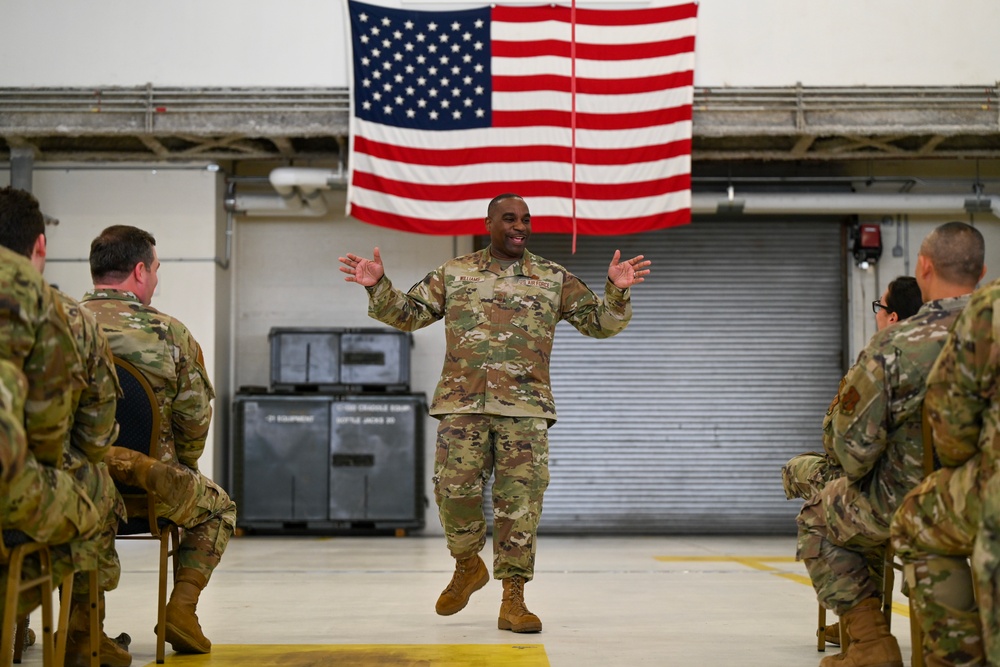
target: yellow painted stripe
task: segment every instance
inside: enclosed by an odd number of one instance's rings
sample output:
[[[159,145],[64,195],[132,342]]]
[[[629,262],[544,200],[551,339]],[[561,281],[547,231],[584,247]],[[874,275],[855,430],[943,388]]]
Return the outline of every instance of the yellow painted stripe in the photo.
[[[543,644],[495,645],[274,645],[225,645],[213,644],[211,653],[203,655],[170,654],[166,660],[169,665],[236,667],[340,667],[391,665],[395,667],[466,667],[470,665],[487,665],[499,667],[550,667]],[[155,661],[146,666],[155,667]]]
[[[654,556],[656,561],[677,563],[682,562],[728,562],[737,563],[755,569],[768,572],[791,581],[812,587],[811,579],[807,576],[782,571],[764,563],[787,563],[796,561],[795,557],[787,556],[746,556],[725,555],[721,556]],[[893,612],[909,619],[909,604],[893,602],[892,607]]]

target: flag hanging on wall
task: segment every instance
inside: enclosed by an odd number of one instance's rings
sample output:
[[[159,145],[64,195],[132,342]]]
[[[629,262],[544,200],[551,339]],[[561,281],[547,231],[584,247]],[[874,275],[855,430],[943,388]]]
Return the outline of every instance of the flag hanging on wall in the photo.
[[[599,235],[629,234],[683,224],[690,221],[690,166],[696,2],[643,9],[600,10],[563,6],[496,6],[456,11],[419,11],[377,6],[349,0],[353,65],[348,214],[367,223],[419,233],[452,235],[483,234],[487,202],[498,194],[512,192],[524,196],[532,213],[533,231]]]

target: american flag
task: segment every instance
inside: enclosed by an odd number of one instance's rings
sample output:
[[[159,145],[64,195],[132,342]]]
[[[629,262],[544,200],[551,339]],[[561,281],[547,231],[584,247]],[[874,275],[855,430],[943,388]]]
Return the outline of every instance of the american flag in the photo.
[[[531,211],[534,231],[609,235],[628,234],[687,223],[690,219],[690,162],[696,6],[694,2],[642,9],[597,10],[563,6],[498,6],[456,11],[415,11],[348,1],[352,30],[353,87],[348,214],[364,222],[418,233],[457,235],[484,233],[485,204],[497,194],[513,192],[525,197]]]

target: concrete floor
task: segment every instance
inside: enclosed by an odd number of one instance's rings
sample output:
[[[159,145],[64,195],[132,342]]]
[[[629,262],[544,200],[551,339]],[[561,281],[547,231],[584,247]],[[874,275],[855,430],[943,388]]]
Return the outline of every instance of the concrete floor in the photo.
[[[543,633],[518,635],[495,628],[502,586],[495,580],[473,596],[466,610],[448,618],[435,615],[434,602],[451,577],[453,563],[440,536],[382,537],[280,537],[246,536],[233,539],[199,606],[200,622],[215,648],[208,656],[179,656],[167,646],[166,664],[227,666],[310,665],[514,665],[535,667],[620,666],[647,665],[666,666],[815,667],[823,656],[815,648],[816,601],[802,564],[794,562],[794,537],[564,537],[540,536],[535,578],[526,588],[527,606],[543,620]],[[108,595],[106,630],[111,637],[124,630],[132,636],[133,665],[155,664],[155,542],[119,542],[123,571],[120,588]],[[904,600],[897,592],[893,627],[907,661],[911,652]],[[41,665],[41,651],[35,646],[26,651],[24,665]]]

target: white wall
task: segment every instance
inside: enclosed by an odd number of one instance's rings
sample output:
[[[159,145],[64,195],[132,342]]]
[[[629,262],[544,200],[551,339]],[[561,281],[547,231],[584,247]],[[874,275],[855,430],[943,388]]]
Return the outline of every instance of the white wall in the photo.
[[[210,374],[215,366],[216,301],[215,244],[217,206],[216,195],[218,173],[207,171],[203,166],[183,168],[46,168],[35,166],[32,189],[46,214],[59,220],[58,226],[47,227],[48,256],[45,278],[77,300],[92,286],[88,260],[90,243],[105,227],[115,224],[128,224],[147,230],[155,236],[162,266],[159,272],[159,284],[152,303],[154,307],[182,321],[201,344]],[[214,427],[199,465],[206,475],[213,477]],[[9,183],[9,170],[0,171],[0,186]]]
[[[274,0],[174,0],[167,5],[140,0],[6,0],[0,7],[0,23],[9,27],[0,43],[0,62],[18,65],[0,68],[0,87],[95,86],[224,86],[344,87],[348,85],[346,0],[297,0],[291,3]],[[762,0],[700,0],[696,50],[696,86],[836,86],[881,85],[993,85],[1000,77],[1000,49],[996,49],[996,26],[1000,25],[1000,2],[993,0]],[[480,6],[487,4],[442,0],[427,2],[373,1],[377,4],[423,9]],[[578,0],[578,7],[641,7],[670,4],[662,0],[618,2]],[[537,0],[508,0],[506,4],[537,4]]]

